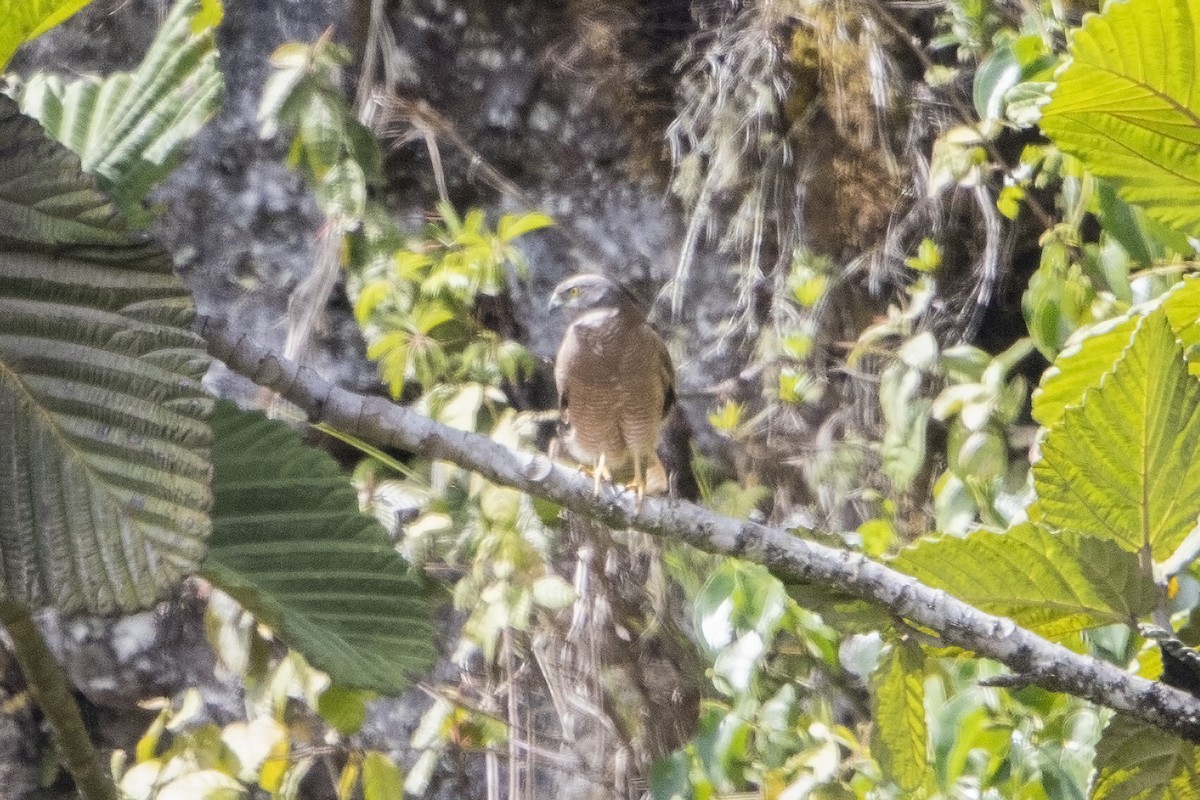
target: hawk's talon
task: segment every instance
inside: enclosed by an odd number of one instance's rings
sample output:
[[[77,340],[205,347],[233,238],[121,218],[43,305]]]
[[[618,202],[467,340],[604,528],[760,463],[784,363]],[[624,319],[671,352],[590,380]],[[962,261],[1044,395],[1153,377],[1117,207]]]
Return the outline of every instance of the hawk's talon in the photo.
[[[606,465],[606,455],[602,453],[592,471],[594,480],[594,497],[600,498],[601,494],[601,482],[605,480],[612,482],[612,476]]]
[[[646,481],[643,472],[642,458],[640,453],[636,452],[633,454],[634,470],[634,477],[632,483],[628,485],[636,491],[636,500],[634,510],[634,514],[640,514],[645,493],[646,485]]]

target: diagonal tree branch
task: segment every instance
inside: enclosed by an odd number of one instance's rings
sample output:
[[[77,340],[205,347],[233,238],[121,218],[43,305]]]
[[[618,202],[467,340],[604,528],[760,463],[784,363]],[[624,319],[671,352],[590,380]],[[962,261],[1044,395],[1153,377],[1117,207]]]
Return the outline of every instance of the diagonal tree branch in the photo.
[[[310,418],[378,445],[393,446],[457,464],[491,480],[555,502],[615,528],[629,527],[682,541],[708,552],[740,557],[763,565],[783,581],[803,581],[829,586],[884,607],[897,616],[937,632],[946,642],[1001,662],[1034,685],[1082,697],[1192,741],[1200,742],[1200,700],[1173,688],[1126,673],[1115,666],[1068,650],[1016,625],[1012,620],[986,613],[858,553],[831,548],[757,523],[724,517],[687,502],[647,498],[638,512],[632,493],[605,492],[594,498],[592,480],[541,455],[514,451],[486,437],[444,426],[403,406],[341,389],[313,372],[208,319],[200,319],[200,333],[207,340],[209,352],[237,372],[274,391],[304,410]]]

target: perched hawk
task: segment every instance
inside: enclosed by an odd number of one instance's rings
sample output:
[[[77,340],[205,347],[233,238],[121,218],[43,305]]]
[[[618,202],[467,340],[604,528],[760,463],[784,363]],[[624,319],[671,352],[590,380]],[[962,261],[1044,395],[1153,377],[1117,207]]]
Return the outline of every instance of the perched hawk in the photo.
[[[655,451],[662,421],[674,401],[674,371],[667,348],[637,308],[632,296],[606,277],[584,273],[565,280],[556,287],[550,301],[551,310],[563,307],[574,314],[556,358],[555,376],[560,398],[560,411],[567,430],[563,442],[572,457],[593,469],[597,495],[603,478],[611,480],[613,473],[632,460],[633,475],[630,486],[637,491],[639,502],[644,493],[665,493],[667,478]]]

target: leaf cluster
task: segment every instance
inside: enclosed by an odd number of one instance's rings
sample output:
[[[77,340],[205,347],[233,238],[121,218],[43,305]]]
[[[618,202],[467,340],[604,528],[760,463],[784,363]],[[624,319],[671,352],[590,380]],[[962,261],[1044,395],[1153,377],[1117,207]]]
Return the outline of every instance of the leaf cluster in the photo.
[[[285,721],[289,685],[304,683],[308,705],[346,735],[359,727],[367,691],[398,692],[433,659],[429,597],[377,523],[360,513],[352,486],[329,455],[309,447],[284,423],[215,402],[199,382],[210,364],[202,340],[192,331],[195,305],[164,254],[135,230],[148,221],[145,193],[170,170],[184,145],[216,108],[221,88],[211,27],[220,17],[219,3],[181,0],[170,12],[141,65],[131,73],[68,82],[37,74],[16,89],[20,102],[68,147],[56,143],[8,97],[0,96],[0,312],[0,425],[6,430],[0,480],[0,601],[35,608],[53,606],[66,613],[135,612],[174,592],[185,576],[201,574],[241,602],[237,624],[211,628],[219,651],[239,661],[250,685],[275,687],[270,713],[228,726],[194,725],[195,696],[165,711],[136,749],[134,765],[113,764],[123,791],[134,797],[224,797],[255,784],[279,797],[294,797],[315,756],[292,752],[303,732]],[[399,774],[383,754],[350,753],[346,792],[361,778],[369,796],[391,796]],[[307,656],[321,673],[295,651],[272,666],[266,640],[242,609]],[[107,797],[112,788],[91,786],[85,791]],[[95,758],[80,750],[71,763]]]

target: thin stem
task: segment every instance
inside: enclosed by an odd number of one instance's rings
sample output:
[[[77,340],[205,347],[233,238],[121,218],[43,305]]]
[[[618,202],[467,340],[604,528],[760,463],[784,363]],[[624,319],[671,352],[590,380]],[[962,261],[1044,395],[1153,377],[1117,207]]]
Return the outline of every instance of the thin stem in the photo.
[[[80,795],[84,800],[118,800],[117,788],[92,743],[73,695],[73,690],[37,628],[28,608],[16,603],[0,602],[0,620],[13,642],[15,654],[32,697],[38,703],[50,725],[61,755],[74,780]]]

